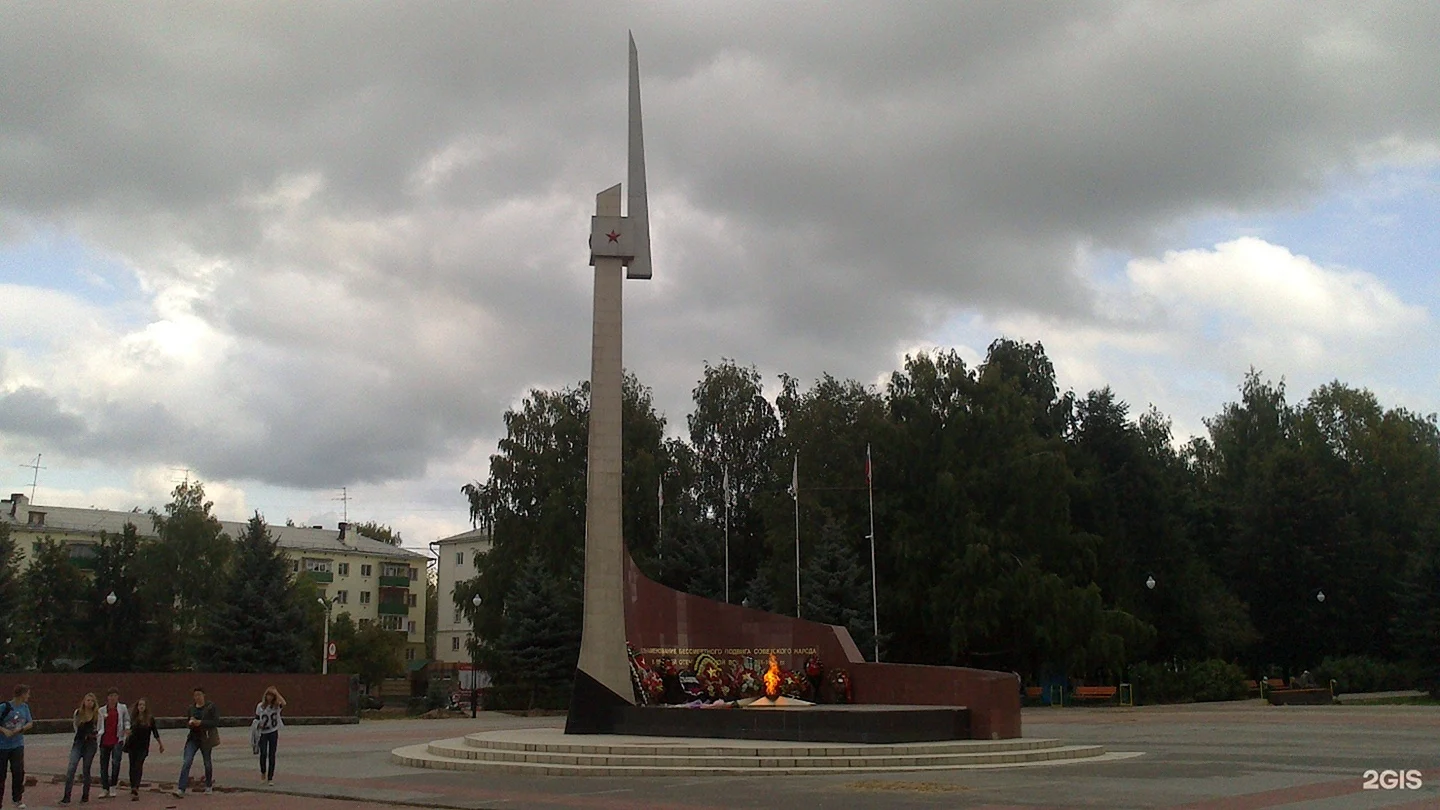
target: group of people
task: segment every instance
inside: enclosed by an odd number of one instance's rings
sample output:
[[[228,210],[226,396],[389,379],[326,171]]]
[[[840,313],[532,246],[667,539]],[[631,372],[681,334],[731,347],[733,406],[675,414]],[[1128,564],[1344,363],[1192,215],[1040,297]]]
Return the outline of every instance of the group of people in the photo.
[[[93,692],[85,695],[72,716],[73,737],[60,805],[70,805],[77,769],[81,771],[81,802],[89,802],[92,766],[97,750],[100,755],[101,798],[115,798],[118,792],[122,753],[129,755],[129,783],[132,802],[139,800],[139,789],[152,738],[162,754],[165,748],[154,716],[145,697],[137,698],[133,710],[119,700],[119,689],[110,688],[102,704]],[[30,688],[22,683],[14,688],[11,700],[0,702],[0,806],[2,806],[7,770],[11,786],[11,797],[17,810],[24,810],[24,734],[35,725],[29,705]],[[185,797],[195,756],[202,756],[205,776],[205,794],[213,791],[212,751],[219,742],[219,714],[215,704],[207,699],[204,689],[196,686],[185,716],[187,735],[174,796]],[[287,703],[274,686],[270,686],[257,705],[251,727],[252,752],[258,753],[262,780],[273,785],[279,729],[283,727],[281,711]]]

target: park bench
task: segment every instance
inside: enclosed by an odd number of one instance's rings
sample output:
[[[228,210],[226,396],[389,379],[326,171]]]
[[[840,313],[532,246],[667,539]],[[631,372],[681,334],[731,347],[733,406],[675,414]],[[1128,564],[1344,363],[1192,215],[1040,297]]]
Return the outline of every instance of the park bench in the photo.
[[[1038,700],[1043,696],[1043,687],[1036,686],[1025,687],[1025,695],[1027,699]]]
[[[1113,686],[1076,686],[1073,691],[1073,697],[1077,700],[1110,700],[1114,699],[1117,693],[1117,688]]]

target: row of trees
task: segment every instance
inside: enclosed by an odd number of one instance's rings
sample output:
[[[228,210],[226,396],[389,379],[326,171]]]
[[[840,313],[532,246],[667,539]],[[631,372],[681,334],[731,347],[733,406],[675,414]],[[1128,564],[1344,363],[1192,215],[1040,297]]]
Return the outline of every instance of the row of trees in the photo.
[[[291,672],[318,669],[324,611],[317,586],[307,577],[297,577],[258,512],[237,539],[228,537],[205,498],[202,482],[178,484],[165,511],[136,517],[153,521],[154,539],[141,537],[135,524],[127,523],[119,534],[102,533],[94,551],[92,577],[77,567],[66,546],[47,537],[37,543],[25,572],[18,572],[18,554],[8,526],[0,523],[0,627],[6,627],[0,662],[9,669],[51,669],[83,662],[90,671],[112,672],[135,671]],[[337,670],[357,673],[370,684],[403,670],[404,638],[373,623],[357,629],[346,614],[335,622],[334,632],[339,652]],[[369,526],[397,538],[385,527]]]
[[[798,457],[802,616],[847,626],[867,654],[873,638],[865,466],[867,446],[872,454],[882,657],[888,660],[1115,679],[1134,662],[1219,658],[1241,662],[1251,671],[1300,671],[1331,655],[1440,661],[1440,435],[1435,418],[1382,407],[1371,393],[1332,382],[1292,405],[1282,385],[1248,374],[1235,401],[1207,422],[1208,435],[1177,445],[1166,417],[1154,410],[1136,415],[1107,388],[1081,396],[1061,391],[1041,345],[997,339],[981,365],[971,369],[954,352],[909,357],[882,390],[826,375],[807,390],[785,375],[773,400],[765,397],[759,372],[731,361],[703,368],[684,438],[669,436],[646,388],[631,375],[624,385],[624,533],[631,553],[647,575],[674,587],[718,599],[724,592],[724,480],[729,482],[730,591],[734,600],[783,613],[795,612],[795,505],[789,487]],[[500,682],[567,676],[578,649],[584,519],[588,386],[535,391],[505,417],[506,430],[485,479],[463,486],[473,522],[492,531],[494,546],[452,596],[489,642],[480,652]]]

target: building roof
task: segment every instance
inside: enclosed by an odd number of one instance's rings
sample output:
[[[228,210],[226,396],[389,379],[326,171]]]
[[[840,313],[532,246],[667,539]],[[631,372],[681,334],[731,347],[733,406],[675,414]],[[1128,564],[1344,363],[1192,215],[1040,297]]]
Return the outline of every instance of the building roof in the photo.
[[[478,528],[464,532],[434,541],[437,545],[441,544],[486,541],[490,539],[490,534],[487,530]]]
[[[137,510],[130,512],[30,504],[23,496],[17,500],[0,500],[0,521],[10,524],[13,530],[95,533],[104,532],[115,534],[122,532],[126,523],[133,523],[141,536],[155,537],[155,530],[151,514]],[[411,560],[429,560],[428,555],[372,539],[348,529],[344,542],[340,542],[338,529],[329,529],[268,524],[267,529],[281,548],[298,552],[353,554]],[[246,529],[247,523],[221,520],[222,529],[233,538],[239,537]],[[30,511],[45,512],[43,527],[28,525]]]

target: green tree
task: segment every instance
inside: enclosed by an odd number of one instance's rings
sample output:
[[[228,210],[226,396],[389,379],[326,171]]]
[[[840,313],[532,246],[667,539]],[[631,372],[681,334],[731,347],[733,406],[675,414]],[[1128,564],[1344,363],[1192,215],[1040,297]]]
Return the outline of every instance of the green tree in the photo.
[[[578,578],[579,570],[568,579],[557,579],[545,570],[538,552],[533,552],[526,561],[512,591],[505,598],[506,609],[503,628],[492,644],[481,650],[482,660],[498,685],[513,684],[530,688],[532,697],[539,688],[568,685],[573,674],[579,652],[581,603],[573,579]]]
[[[291,579],[291,567],[258,511],[248,522],[244,533],[238,540],[221,599],[215,603],[207,617],[205,634],[198,651],[200,669],[213,672],[263,673],[292,671],[305,652],[306,613]]]
[[[368,622],[355,631],[350,664],[353,669],[344,671],[353,671],[367,687],[373,688],[387,678],[401,676],[404,671],[404,651],[406,643],[404,634],[385,629],[375,622]]]
[[[735,596],[753,577],[766,553],[765,511],[784,496],[783,489],[789,481],[789,465],[782,463],[781,426],[774,405],[764,396],[759,372],[753,366],[743,367],[727,358],[718,365],[705,364],[702,377],[692,392],[694,409],[686,420],[695,463],[694,498],[700,508],[698,517],[722,531],[725,518],[724,481],[729,478],[731,505],[729,511],[730,591]],[[723,585],[723,542],[720,567]],[[785,466],[783,479],[777,470]]]
[[[845,627],[867,660],[873,658],[874,634],[871,606],[872,602],[869,572],[861,566],[838,524],[832,522],[825,525],[802,569],[802,614],[806,619]]]
[[[1404,656],[1418,664],[1424,687],[1435,697],[1440,697],[1440,555],[1434,547],[1413,554],[1399,582],[1395,596],[1398,611],[1393,623],[1395,635]]]
[[[430,568],[427,573],[426,581],[425,626],[425,657],[433,662],[437,657],[437,635],[439,608],[438,587],[435,568]]]
[[[17,630],[21,625],[22,590],[19,569],[19,554],[8,523],[0,522],[0,629],[0,652],[0,670],[19,668],[20,661]]]
[[[164,514],[151,513],[158,539],[157,552],[149,562],[147,575],[163,577],[169,584],[156,587],[173,589],[173,626],[175,630],[174,644],[179,646],[181,663],[193,663],[200,640],[203,622],[224,595],[232,546],[218,519],[211,514],[213,503],[205,500],[203,483],[186,481],[174,487],[172,502],[164,507]]]
[[[87,603],[90,614],[85,633],[94,654],[89,670],[100,672],[127,672],[135,668],[135,642],[144,630],[146,607],[140,595],[136,562],[141,545],[137,527],[128,521],[119,534],[102,533],[96,547],[94,578],[90,585]],[[114,604],[110,604],[108,598],[112,593],[115,597]]]
[[[46,671],[55,668],[58,659],[83,653],[77,631],[80,625],[82,598],[89,592],[85,576],[70,560],[66,546],[46,536],[36,546],[28,567],[21,578],[23,600],[21,614],[26,633],[27,658],[34,661],[37,668]]]
[[[394,532],[389,525],[383,525],[372,521],[355,524],[351,527],[356,533],[384,543],[396,546],[402,546],[402,538],[400,532]]]

